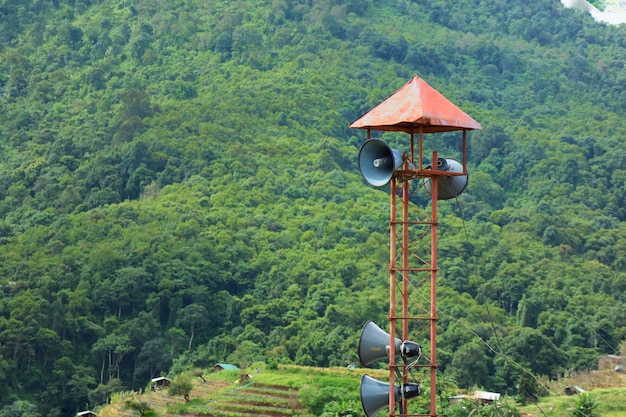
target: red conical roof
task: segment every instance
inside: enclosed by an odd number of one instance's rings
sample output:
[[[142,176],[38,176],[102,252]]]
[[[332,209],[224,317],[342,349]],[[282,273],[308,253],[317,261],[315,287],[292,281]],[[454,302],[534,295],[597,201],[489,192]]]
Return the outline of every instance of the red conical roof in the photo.
[[[351,128],[355,128],[388,131],[403,131],[409,133],[418,132],[421,125],[424,133],[441,132],[448,131],[481,129],[481,125],[461,110],[423,80],[416,74],[411,80],[387,99],[350,125]]]

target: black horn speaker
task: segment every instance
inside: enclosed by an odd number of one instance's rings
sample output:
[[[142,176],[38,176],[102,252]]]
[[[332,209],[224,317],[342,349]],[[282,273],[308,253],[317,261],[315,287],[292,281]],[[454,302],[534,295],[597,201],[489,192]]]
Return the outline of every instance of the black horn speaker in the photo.
[[[360,396],[363,409],[367,417],[373,417],[381,411],[389,406],[389,383],[379,381],[366,375],[361,378],[360,391]],[[400,387],[397,383],[394,387],[394,406],[402,397],[409,399],[420,395],[420,389],[419,384],[409,383]]]
[[[390,339],[390,335],[379,327],[371,320],[366,322],[362,329],[359,342],[358,351],[359,360],[363,366],[367,366],[376,361],[384,359],[388,357]],[[417,356],[421,354],[421,348],[419,344],[409,341],[403,341],[395,337],[395,343],[394,347],[396,355],[401,355],[405,357]]]

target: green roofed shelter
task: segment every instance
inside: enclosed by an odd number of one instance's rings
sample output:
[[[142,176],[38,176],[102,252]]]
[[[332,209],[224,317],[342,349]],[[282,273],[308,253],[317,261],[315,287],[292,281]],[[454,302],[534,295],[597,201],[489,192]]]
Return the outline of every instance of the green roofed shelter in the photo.
[[[236,366],[231,364],[221,363],[217,363],[216,365],[215,363],[214,369],[217,373],[218,372],[225,370],[238,370],[240,369]]]

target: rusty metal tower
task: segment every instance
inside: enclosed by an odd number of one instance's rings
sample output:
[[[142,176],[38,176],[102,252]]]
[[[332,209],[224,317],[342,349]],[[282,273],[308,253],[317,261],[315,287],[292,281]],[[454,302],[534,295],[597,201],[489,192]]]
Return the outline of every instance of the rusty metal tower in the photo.
[[[364,365],[378,359],[389,358],[389,384],[364,376],[361,383],[361,401],[367,416],[372,417],[387,406],[390,416],[437,416],[436,402],[437,392],[437,261],[438,200],[453,198],[462,192],[467,182],[467,130],[482,129],[479,124],[415,74],[410,81],[384,101],[349,126],[367,130],[367,139],[359,152],[359,168],[365,180],[375,186],[390,185],[389,335],[370,322],[364,327],[359,345],[359,357]],[[430,163],[424,163],[425,134],[462,131],[462,161],[440,158],[434,149]],[[420,394],[420,385],[409,382],[409,374],[416,368],[425,368],[430,389],[430,406],[427,413],[409,414],[407,400]],[[421,209],[417,215],[410,213],[409,182],[420,179],[431,196],[430,213]],[[405,152],[390,148],[382,141],[371,137],[371,131],[403,132],[410,135],[410,144]],[[428,332],[430,345],[422,354],[421,346],[409,341],[411,331],[421,338]],[[417,358],[410,364],[407,357]]]

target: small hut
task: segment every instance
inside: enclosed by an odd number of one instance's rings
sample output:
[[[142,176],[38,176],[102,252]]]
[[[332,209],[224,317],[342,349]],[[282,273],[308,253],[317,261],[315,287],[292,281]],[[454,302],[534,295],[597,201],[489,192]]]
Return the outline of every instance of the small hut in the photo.
[[[450,396],[448,399],[449,404],[455,404],[463,402],[469,400],[480,403],[485,404],[490,404],[499,400],[501,395],[500,393],[481,391],[475,391],[472,396],[463,394],[462,395]]]
[[[85,410],[87,411],[82,411],[77,413],[76,416],[79,417],[97,417],[97,416],[94,412],[90,410]]]
[[[449,404],[456,404],[461,403],[471,398],[467,395],[463,395],[465,394],[461,395],[449,396],[448,399]]]
[[[579,386],[575,385],[571,385],[573,386],[567,386],[564,390],[565,394],[569,396],[578,394],[586,392],[585,391],[585,390]]]
[[[598,370],[602,370],[615,369],[616,366],[623,365],[624,361],[622,357],[618,355],[604,355],[599,359],[598,364]]]
[[[490,404],[499,400],[500,398],[500,393],[481,391],[475,391],[474,394],[473,399],[478,402],[485,404]]]
[[[156,377],[158,378],[153,378],[151,381],[151,386],[153,391],[164,389],[170,386],[171,382],[168,378],[164,377]]]
[[[222,363],[218,363],[214,365],[214,371],[216,372],[220,372],[224,370],[233,370],[237,371],[240,369],[236,366],[231,364]]]

